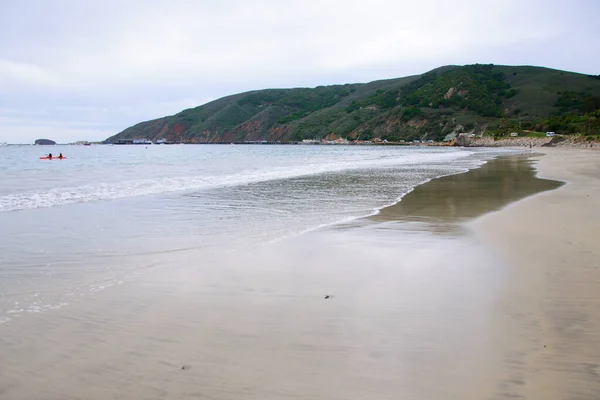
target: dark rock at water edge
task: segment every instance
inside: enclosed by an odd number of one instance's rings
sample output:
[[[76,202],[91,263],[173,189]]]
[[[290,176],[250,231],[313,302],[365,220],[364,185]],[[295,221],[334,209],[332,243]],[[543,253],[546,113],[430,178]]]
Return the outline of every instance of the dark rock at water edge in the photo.
[[[33,142],[37,145],[56,145],[56,142],[52,140],[46,139],[38,139]]]
[[[461,135],[458,135],[454,144],[457,146],[461,146],[466,147],[471,145],[471,138],[467,135],[463,134],[459,134]]]

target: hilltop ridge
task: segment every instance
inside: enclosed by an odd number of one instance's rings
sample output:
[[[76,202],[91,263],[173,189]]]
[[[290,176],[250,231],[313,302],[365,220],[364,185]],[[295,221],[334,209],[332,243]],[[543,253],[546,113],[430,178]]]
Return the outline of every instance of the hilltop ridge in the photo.
[[[533,66],[504,66],[489,64],[476,64],[461,66],[444,66],[420,75],[362,83],[304,88],[256,90],[227,96],[197,107],[184,110],[174,115],[139,123],[107,139],[107,143],[122,139],[145,138],[152,140],[164,138],[173,142],[218,143],[265,140],[270,141],[294,141],[306,139],[336,138],[363,139],[382,138],[390,141],[420,139],[442,140],[461,132],[484,133],[501,136],[515,130],[551,130],[567,134],[571,133],[600,134],[600,76],[588,75]]]

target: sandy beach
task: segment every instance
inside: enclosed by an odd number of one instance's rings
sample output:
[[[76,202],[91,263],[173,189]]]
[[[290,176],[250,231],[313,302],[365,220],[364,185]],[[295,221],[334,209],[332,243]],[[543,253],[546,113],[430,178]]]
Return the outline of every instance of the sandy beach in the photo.
[[[539,150],[545,155],[535,158],[539,177],[567,182],[565,186],[550,192],[542,193],[509,206],[498,212],[487,215],[471,225],[477,235],[506,259],[511,267],[511,276],[498,309],[507,316],[504,327],[498,329],[504,342],[506,379],[499,386],[500,392],[509,397],[552,399],[597,399],[600,393],[600,253],[600,215],[597,210],[600,198],[600,152],[591,150],[543,148]]]
[[[194,252],[179,253],[177,260],[154,260],[166,265],[131,282],[96,293],[58,310],[27,316],[0,326],[0,399],[188,399],[488,399],[597,399],[600,392],[600,308],[599,218],[596,209],[600,195],[600,152],[574,149],[543,149],[533,160],[522,156],[499,159],[467,173],[437,179],[415,189],[398,204],[383,210],[379,215],[323,229],[242,253],[218,254],[200,260]]]

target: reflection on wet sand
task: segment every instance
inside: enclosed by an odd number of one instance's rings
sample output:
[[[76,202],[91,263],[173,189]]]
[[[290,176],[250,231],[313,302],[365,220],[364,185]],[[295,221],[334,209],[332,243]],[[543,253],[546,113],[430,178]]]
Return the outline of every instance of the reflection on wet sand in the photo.
[[[436,179],[427,184],[416,187],[412,192],[403,197],[401,201],[395,205],[384,209],[378,214],[370,218],[374,221],[413,221],[428,222],[433,224],[455,222],[460,222],[480,216],[491,211],[497,210],[510,203],[539,192],[556,189],[562,184],[556,181],[536,178],[532,163],[528,156],[504,156],[491,161],[481,167],[462,174],[448,176]]]

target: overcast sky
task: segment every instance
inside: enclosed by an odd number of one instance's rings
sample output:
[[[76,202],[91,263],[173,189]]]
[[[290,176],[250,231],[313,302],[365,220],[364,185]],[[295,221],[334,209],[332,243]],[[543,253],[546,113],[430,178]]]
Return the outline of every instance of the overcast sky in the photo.
[[[369,81],[422,73],[442,65],[480,63],[543,66],[591,74],[600,74],[600,0],[362,0],[251,0],[192,1],[162,0],[0,0],[0,142],[29,143],[38,138],[50,138],[62,143],[80,140],[102,140],[138,122],[172,114],[223,96],[253,89],[307,86]]]

